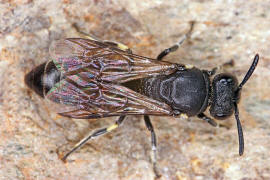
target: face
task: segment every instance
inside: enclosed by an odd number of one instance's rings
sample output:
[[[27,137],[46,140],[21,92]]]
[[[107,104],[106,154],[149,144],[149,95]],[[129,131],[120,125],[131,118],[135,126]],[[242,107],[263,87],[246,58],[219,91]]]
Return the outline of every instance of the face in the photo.
[[[232,75],[223,73],[224,74],[219,74],[214,77],[212,84],[212,93],[210,111],[211,116],[212,116],[217,119],[221,119],[219,120],[225,119],[232,115],[234,110],[234,102],[239,100],[238,93],[237,94],[238,83],[237,79]]]

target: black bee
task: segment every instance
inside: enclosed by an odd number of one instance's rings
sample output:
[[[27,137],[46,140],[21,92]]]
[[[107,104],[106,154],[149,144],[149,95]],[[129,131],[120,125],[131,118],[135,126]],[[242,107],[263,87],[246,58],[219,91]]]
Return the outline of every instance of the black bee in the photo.
[[[156,137],[153,126],[150,121],[149,115],[162,116],[196,116],[208,122],[213,126],[218,125],[215,121],[203,113],[209,105],[210,107],[210,113],[212,117],[218,120],[226,119],[234,113],[237,124],[239,141],[239,155],[242,155],[244,150],[244,139],[237,106],[239,102],[241,89],[253,73],[259,60],[259,55],[256,55],[253,62],[240,85],[235,76],[225,73],[219,74],[214,76],[216,68],[210,71],[206,70],[201,70],[196,67],[162,61],[163,57],[171,52],[176,50],[182,41],[176,45],[162,51],[156,59],[140,56],[132,53],[130,49],[121,44],[107,41],[101,41],[93,39],[71,38],[57,41],[50,47],[50,53],[52,60],[44,63],[35,68],[25,76],[25,83],[39,95],[64,106],[67,110],[58,114],[72,118],[87,119],[100,118],[114,116],[120,116],[118,120],[111,126],[96,131],[83,139],[69,152],[61,159],[65,160],[73,152],[84,144],[90,139],[104,134],[111,131],[119,126],[123,121],[127,115],[143,115],[147,129],[151,132],[154,171],[156,164]]]

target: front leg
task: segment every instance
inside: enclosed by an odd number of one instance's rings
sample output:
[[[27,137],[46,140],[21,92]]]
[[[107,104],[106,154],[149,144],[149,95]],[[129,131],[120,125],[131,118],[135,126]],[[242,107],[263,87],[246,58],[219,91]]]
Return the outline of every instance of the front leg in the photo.
[[[211,125],[215,127],[217,126],[217,123],[212,119],[207,116],[203,113],[200,113],[197,117],[207,122]]]
[[[207,71],[205,72],[207,72],[209,76],[212,76],[216,74],[216,72],[222,69],[226,69],[227,68],[235,66],[234,65],[234,61],[232,60],[229,61],[219,66],[214,68],[210,71],[205,70]]]

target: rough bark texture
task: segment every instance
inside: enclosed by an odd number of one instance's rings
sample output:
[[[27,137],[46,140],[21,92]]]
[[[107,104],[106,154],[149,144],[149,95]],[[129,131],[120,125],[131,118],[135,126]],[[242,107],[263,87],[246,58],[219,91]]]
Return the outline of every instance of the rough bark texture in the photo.
[[[178,51],[170,55],[166,60],[173,62],[192,64],[205,69],[210,69],[232,59],[235,61],[235,67],[228,70],[236,75],[240,82],[251,63],[255,53],[259,53],[261,58],[258,66],[254,74],[242,91],[242,100],[239,106],[240,114],[245,136],[245,151],[242,157],[238,157],[238,141],[235,121],[233,117],[226,121],[222,121],[228,128],[214,128],[197,118],[183,119],[152,117],[158,140],[158,167],[163,179],[270,179],[270,120],[270,30],[270,3],[264,0],[216,1],[199,0],[185,1],[157,1],[153,0],[141,1],[118,0],[120,1],[100,0],[90,1],[84,0],[76,1],[70,0],[54,1],[9,0],[0,2],[0,140],[0,179],[150,179],[154,178],[150,160],[150,134],[146,129],[140,116],[130,116],[118,130],[90,142],[78,151],[70,156],[67,163],[63,163],[58,157],[57,152],[65,152],[76,142],[94,129],[108,125],[115,121],[115,118],[96,120],[77,120],[60,117],[45,101],[41,99],[24,85],[24,75],[37,65],[49,59],[48,49],[50,44],[53,40],[69,37],[79,37],[75,27],[86,33],[91,34],[101,39],[117,41],[127,45],[137,54],[152,57],[156,57],[161,50],[170,46],[179,40],[182,35],[188,31],[190,21],[195,21],[194,30],[189,40],[185,42]]]

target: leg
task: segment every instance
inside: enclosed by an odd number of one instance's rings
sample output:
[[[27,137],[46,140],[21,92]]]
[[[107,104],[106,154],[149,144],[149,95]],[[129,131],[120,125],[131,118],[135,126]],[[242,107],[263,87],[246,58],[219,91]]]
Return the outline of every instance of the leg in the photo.
[[[91,134],[89,135],[84,138],[73,147],[72,150],[71,150],[61,159],[64,161],[66,160],[68,156],[82,146],[89,140],[91,139],[107,133],[110,132],[115,129],[119,127],[119,126],[123,121],[125,117],[125,116],[121,115],[123,116],[120,116],[118,120],[112,125],[106,128],[104,128],[97,130],[93,133],[89,133]]]
[[[88,34],[80,30],[80,29],[76,23],[73,23],[72,26],[77,32],[81,38],[84,38],[97,41],[102,41],[100,39],[92,35],[91,37],[89,34]]]
[[[132,54],[132,50],[127,46],[121,43],[117,42],[109,41],[105,40],[104,42],[103,40],[103,43],[109,45],[109,46],[117,48],[127,52],[128,53]]]
[[[234,65],[234,61],[232,60],[229,61],[219,66],[214,68],[210,71],[207,71],[207,72],[209,76],[213,76],[216,72],[217,71],[224,68],[233,67]]]
[[[153,126],[152,125],[152,124],[148,115],[145,115],[144,118],[145,123],[147,128],[151,133],[151,137],[152,153],[152,159],[153,169],[156,176],[157,177],[161,176],[158,173],[156,165],[157,151],[157,144],[156,137]]]
[[[79,34],[82,38],[90,39],[91,40],[103,42],[103,43],[108,45],[109,46],[117,48],[127,52],[131,54],[132,54],[132,52],[130,48],[125,45],[121,43],[110,41],[106,41],[108,40],[103,41],[98,38],[94,36],[90,36],[90,35],[86,33],[81,31],[75,22],[72,26],[73,26],[73,27]]]
[[[215,127],[217,126],[217,123],[212,119],[206,116],[204,113],[200,113],[197,117],[201,119],[202,119],[207,122],[211,125]]]
[[[190,30],[182,37],[180,41],[171,47],[164,50],[157,56],[157,60],[160,61],[167,55],[172,52],[176,51],[179,47],[185,40],[185,39],[189,38],[194,26],[195,22],[193,20],[191,23]]]

